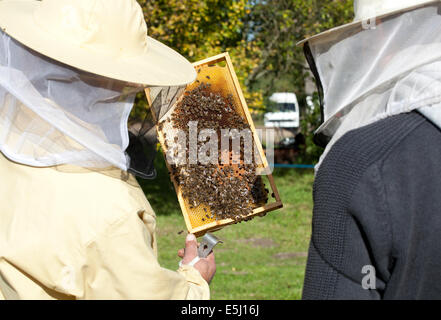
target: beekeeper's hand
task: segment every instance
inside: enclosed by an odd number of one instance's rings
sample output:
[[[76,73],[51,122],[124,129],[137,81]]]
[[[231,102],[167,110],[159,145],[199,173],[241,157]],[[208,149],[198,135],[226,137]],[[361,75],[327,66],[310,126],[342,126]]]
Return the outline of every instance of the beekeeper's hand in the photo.
[[[204,279],[209,283],[210,283],[215,274],[216,270],[216,266],[214,254],[212,251],[206,258],[201,258],[193,267],[198,270]],[[198,255],[198,244],[196,238],[193,234],[188,234],[186,240],[185,249],[180,249],[178,252],[178,256],[183,259],[181,264],[190,264]]]

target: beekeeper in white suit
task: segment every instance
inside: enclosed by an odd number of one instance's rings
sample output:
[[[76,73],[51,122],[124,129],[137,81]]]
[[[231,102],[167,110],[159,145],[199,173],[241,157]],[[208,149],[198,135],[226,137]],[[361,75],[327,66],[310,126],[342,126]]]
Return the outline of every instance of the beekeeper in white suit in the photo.
[[[209,299],[209,281],[215,273],[214,254],[191,265],[197,256],[197,244],[194,237],[188,236],[182,265],[177,272],[161,268],[156,257],[155,215],[131,171],[130,157],[125,151],[129,144],[127,121],[136,92],[148,86],[181,86],[193,81],[196,76],[191,64],[171,49],[149,37],[141,8],[135,0],[17,0],[13,1],[3,0],[0,4],[0,278],[0,298],[9,299]]]
[[[303,299],[439,299],[441,295],[441,248],[439,237],[441,226],[441,169],[441,1],[419,0],[355,0],[355,21],[302,41],[307,59],[317,81],[322,103],[323,123],[317,131],[317,142],[326,147],[317,169],[314,186],[314,209],[311,241],[303,291]]]

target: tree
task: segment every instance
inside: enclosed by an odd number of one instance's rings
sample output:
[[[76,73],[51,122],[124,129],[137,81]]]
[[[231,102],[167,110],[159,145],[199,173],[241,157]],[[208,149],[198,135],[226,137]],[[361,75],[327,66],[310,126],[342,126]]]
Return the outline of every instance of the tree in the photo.
[[[231,58],[246,98],[250,108],[262,105],[262,96],[260,92],[252,92],[247,89],[245,82],[248,75],[257,65],[257,59],[256,48],[248,41],[244,29],[246,18],[250,13],[250,8],[247,0],[138,0],[143,9],[148,28],[149,35],[176,50],[192,62],[200,60],[226,51],[230,53]],[[146,104],[144,100],[138,98],[137,109],[135,106],[134,114],[142,114]]]
[[[294,91],[301,96],[304,94],[305,80],[309,75],[309,69],[305,62],[302,47],[296,47],[296,43],[305,38],[336,26],[349,22],[353,18],[352,0],[256,0],[252,4],[250,14],[247,21],[249,30],[248,31],[252,36],[254,44],[258,47],[260,52],[257,65],[248,77],[247,85],[253,90],[261,90],[266,97],[275,91]]]
[[[313,144],[313,133],[320,123],[320,109],[317,102],[317,95],[314,94],[313,107],[306,107],[306,95],[305,88],[306,81],[312,77],[301,47],[296,46],[297,42],[330,28],[350,22],[353,17],[353,0],[253,0],[247,22],[247,33],[251,35],[253,45],[257,47],[259,53],[257,65],[248,76],[246,84],[250,91],[260,91],[264,97],[268,97],[274,92],[296,92],[301,108],[301,131],[305,138],[306,143],[302,148],[302,152],[296,161],[307,162],[316,162],[323,150]]]

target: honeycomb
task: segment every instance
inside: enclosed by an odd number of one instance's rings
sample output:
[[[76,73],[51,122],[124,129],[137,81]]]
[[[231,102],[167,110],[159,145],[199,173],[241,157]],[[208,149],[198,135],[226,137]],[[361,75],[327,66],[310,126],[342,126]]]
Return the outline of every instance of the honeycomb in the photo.
[[[195,65],[197,73],[197,79],[191,84],[187,86],[186,91],[190,91],[196,88],[202,83],[210,84],[212,91],[221,93],[225,97],[231,95],[234,103],[235,110],[247,123],[251,125],[251,129],[254,130],[254,126],[249,123],[244,110],[242,106],[242,102],[233,80],[232,76],[227,66],[222,66],[218,64]],[[202,204],[196,207],[192,207],[188,200],[182,196],[182,190],[173,178],[173,173],[171,175],[181,206],[182,210],[188,226],[190,230],[203,230],[205,226],[212,231],[218,227],[238,221],[230,221],[216,220],[216,218],[211,218],[210,206]],[[167,134],[173,130],[172,121],[163,121],[158,129],[158,137],[165,152],[167,147],[165,142]],[[179,102],[179,100],[168,112],[162,119],[170,118]],[[259,153],[260,160],[262,164],[258,166],[263,168],[266,160],[261,158]],[[256,203],[252,206],[256,208],[266,203]],[[170,165],[167,163],[169,170],[172,170]],[[263,182],[261,187],[264,188]],[[246,216],[244,220],[248,220]]]

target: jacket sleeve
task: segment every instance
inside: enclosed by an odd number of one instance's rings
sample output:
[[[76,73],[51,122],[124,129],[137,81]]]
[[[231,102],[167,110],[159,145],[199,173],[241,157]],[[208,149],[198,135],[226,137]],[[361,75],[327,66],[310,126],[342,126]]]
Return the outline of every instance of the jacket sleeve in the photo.
[[[87,256],[88,266],[85,272],[85,299],[140,299],[159,300],[206,299],[210,299],[209,287],[207,283],[195,268],[187,266],[181,267],[177,272],[160,267],[155,254],[154,233],[141,219],[136,213],[127,215],[109,226],[107,231],[90,243],[87,248]]]
[[[353,299],[374,300],[381,299],[387,281],[390,276],[388,268],[391,244],[387,209],[380,171],[374,164],[365,173],[358,184],[350,193],[349,201],[343,205],[341,199],[323,196],[327,193],[326,188],[338,188],[339,186],[328,184],[319,187],[315,191],[313,222],[313,228],[309,251],[303,290],[303,299]],[[317,195],[320,191],[324,194]]]

